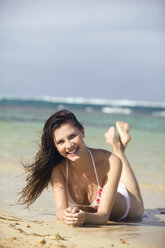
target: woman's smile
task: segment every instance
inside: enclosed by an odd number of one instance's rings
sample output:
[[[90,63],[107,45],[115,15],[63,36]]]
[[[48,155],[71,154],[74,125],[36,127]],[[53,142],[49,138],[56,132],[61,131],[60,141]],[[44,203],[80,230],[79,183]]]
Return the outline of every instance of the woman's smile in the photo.
[[[76,154],[76,153],[78,150],[79,149],[78,146],[72,150],[67,152],[68,154],[72,155]]]

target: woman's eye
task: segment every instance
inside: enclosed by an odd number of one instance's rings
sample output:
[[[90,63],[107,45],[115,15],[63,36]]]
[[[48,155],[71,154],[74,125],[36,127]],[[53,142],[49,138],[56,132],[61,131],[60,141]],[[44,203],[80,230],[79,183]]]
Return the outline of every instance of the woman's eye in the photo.
[[[72,139],[76,137],[78,135],[76,134],[72,134],[71,136],[70,134],[70,139]]]
[[[63,143],[63,141],[61,140],[57,142],[57,145],[59,145]]]

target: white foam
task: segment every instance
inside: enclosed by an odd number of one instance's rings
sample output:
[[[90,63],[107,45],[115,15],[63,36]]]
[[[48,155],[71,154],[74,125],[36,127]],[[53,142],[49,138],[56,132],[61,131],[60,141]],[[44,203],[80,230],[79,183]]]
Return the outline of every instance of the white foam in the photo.
[[[73,97],[64,97],[44,96],[29,96],[23,95],[25,96],[18,96],[6,95],[4,96],[0,96],[0,100],[6,99],[7,100],[28,100],[41,101],[59,103],[78,104],[82,104],[86,105],[87,104],[94,105],[98,105],[102,106],[106,105],[117,107],[153,107],[165,108],[165,102],[158,102],[140,101],[136,101],[124,99],[116,100],[112,100],[100,98],[93,98]]]
[[[152,116],[159,117],[165,117],[165,111],[154,111],[152,114]]]
[[[57,110],[61,110],[64,109],[64,106],[61,104],[57,106]]]
[[[87,107],[86,106],[85,111],[89,113],[93,111],[93,108],[91,107]]]
[[[103,107],[102,110],[103,113],[110,114],[121,114],[128,115],[132,113],[131,109],[127,108],[119,108],[111,107],[113,108],[109,107]]]

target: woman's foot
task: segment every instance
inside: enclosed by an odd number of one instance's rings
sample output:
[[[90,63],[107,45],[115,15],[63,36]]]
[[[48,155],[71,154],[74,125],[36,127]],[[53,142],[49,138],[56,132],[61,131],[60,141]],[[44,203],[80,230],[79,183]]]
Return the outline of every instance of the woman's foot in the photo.
[[[104,136],[106,140],[106,141],[112,148],[115,153],[119,152],[119,151],[123,150],[123,145],[122,145],[120,140],[116,133],[115,128],[116,127],[110,127],[107,132],[106,132]]]
[[[117,121],[116,124],[117,129],[119,136],[121,142],[124,148],[125,149],[129,141],[130,141],[131,137],[129,134],[130,125],[127,123],[122,122],[124,121]]]

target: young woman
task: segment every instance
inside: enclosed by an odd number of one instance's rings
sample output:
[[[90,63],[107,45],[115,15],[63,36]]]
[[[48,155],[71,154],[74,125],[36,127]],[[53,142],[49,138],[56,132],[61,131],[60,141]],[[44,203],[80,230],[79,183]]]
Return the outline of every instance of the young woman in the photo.
[[[141,217],[144,211],[143,202],[137,180],[124,153],[125,148],[130,140],[129,129],[129,124],[119,121],[116,124],[118,135],[116,134],[115,127],[110,127],[105,134],[106,142],[113,148],[113,153],[102,149],[96,149],[87,147],[84,142],[85,133],[84,128],[75,117],[73,113],[67,110],[61,110],[49,117],[45,124],[43,131],[40,149],[37,154],[33,164],[25,166],[29,173],[27,177],[27,184],[21,193],[20,202],[28,206],[34,202],[42,192],[45,187],[51,182],[56,208],[56,215],[57,219],[62,221],[67,224],[72,225],[83,225],[84,223],[99,224],[104,224],[111,219],[116,220],[135,219]]]

